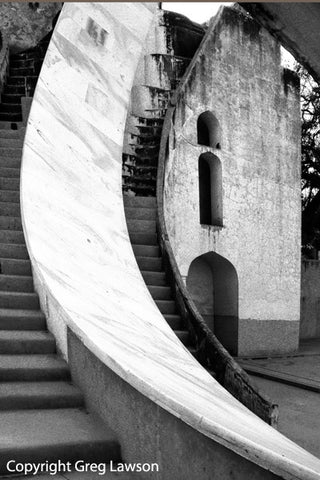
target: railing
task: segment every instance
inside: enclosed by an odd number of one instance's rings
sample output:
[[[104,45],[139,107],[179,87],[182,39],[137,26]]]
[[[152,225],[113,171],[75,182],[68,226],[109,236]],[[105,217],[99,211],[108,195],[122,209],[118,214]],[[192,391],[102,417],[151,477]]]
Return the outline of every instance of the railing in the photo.
[[[196,357],[203,366],[214,371],[217,381],[244,405],[270,425],[276,427],[278,420],[278,406],[270,401],[266,396],[262,395],[246,373],[236,362],[219,341],[206,324],[191,298],[183,281],[171,247],[164,217],[164,183],[168,141],[176,103],[185,81],[192,69],[197,57],[202,52],[202,46],[206,40],[206,34],[195,55],[185,73],[183,80],[169,103],[162,131],[158,163],[157,184],[157,230],[166,273],[172,287],[179,311],[190,332],[196,346]]]

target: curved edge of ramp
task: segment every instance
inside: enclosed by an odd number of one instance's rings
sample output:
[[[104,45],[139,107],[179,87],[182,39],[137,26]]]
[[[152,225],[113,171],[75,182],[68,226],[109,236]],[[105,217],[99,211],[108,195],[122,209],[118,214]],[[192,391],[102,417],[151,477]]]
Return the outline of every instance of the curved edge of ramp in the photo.
[[[24,147],[21,183],[21,198],[24,229],[37,287],[50,329],[55,335],[61,352],[68,357],[67,328],[71,331],[100,362],[155,405],[192,428],[188,431],[208,440],[212,450],[226,446],[219,455],[219,465],[214,466],[209,456],[195,467],[204,474],[198,478],[211,478],[214,471],[221,471],[225,479],[231,477],[228,455],[230,451],[237,453],[235,461],[249,460],[236,478],[248,478],[250,471],[254,478],[320,479],[320,461],[271,428],[244,407],[227,392],[201,367],[181,344],[156,307],[139,272],[128,237],[121,190],[121,155],[124,126],[131,85],[142,44],[152,18],[152,8],[142,3],[70,3],[65,5],[54,33],[40,76],[29,119]],[[181,478],[193,478],[187,473],[191,463],[177,466]],[[190,439],[184,438],[180,448],[191,448]],[[156,478],[177,478],[166,473]],[[177,441],[177,432],[166,433]],[[129,420],[135,415],[132,408],[128,413]],[[190,451],[189,462],[196,463]]]

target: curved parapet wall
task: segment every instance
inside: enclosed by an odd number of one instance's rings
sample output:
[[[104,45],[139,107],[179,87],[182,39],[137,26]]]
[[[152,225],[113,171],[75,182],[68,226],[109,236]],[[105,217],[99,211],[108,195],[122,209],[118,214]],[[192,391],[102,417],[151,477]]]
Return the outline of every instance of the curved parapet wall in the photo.
[[[98,3],[65,4],[54,33],[39,80],[30,115],[24,148],[21,184],[21,196],[23,224],[38,291],[51,329],[64,356],[68,356],[67,332],[86,348],[88,359],[83,362],[82,379],[86,376],[90,356],[124,385],[132,388],[129,399],[123,386],[118,402],[130,405],[125,417],[109,418],[114,427],[123,424],[127,433],[138,415],[143,418],[136,436],[122,435],[122,443],[125,458],[130,445],[141,444],[150,462],[157,455],[162,470],[156,478],[195,478],[229,478],[245,479],[252,478],[320,479],[320,461],[264,423],[233,398],[201,367],[181,344],[156,307],[138,270],[127,233],[121,190],[121,153],[126,112],[135,67],[152,15],[146,4]],[[188,436],[183,437],[179,429],[168,431],[166,425],[154,425],[154,407],[181,424]],[[149,410],[134,412],[134,393],[147,401]],[[206,450],[194,458],[189,449],[206,441]],[[108,403],[109,385],[105,383],[102,403]],[[174,454],[166,455],[167,444],[177,448]],[[92,397],[101,386],[93,383]],[[150,447],[151,437],[156,438],[154,451]],[[184,458],[185,463],[181,463],[181,452],[187,452]]]

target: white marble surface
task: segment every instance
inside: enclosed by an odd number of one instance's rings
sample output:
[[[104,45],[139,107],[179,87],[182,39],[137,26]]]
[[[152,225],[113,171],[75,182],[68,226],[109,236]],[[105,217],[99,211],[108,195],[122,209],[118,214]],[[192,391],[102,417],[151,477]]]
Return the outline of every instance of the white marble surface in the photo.
[[[123,132],[130,89],[141,46],[152,16],[149,6],[141,3],[65,3],[44,63],[30,115],[24,148],[21,182],[22,211],[25,234],[43,307],[61,350],[66,355],[65,333],[67,324],[98,358],[142,393],[199,431],[243,456],[288,479],[320,479],[320,461],[265,424],[228,394],[193,358],[175,336],[156,307],[140,275],[127,234],[121,191],[121,156]],[[87,28],[93,21],[97,23],[98,41],[88,35]],[[99,44],[101,27],[105,30],[105,45]]]

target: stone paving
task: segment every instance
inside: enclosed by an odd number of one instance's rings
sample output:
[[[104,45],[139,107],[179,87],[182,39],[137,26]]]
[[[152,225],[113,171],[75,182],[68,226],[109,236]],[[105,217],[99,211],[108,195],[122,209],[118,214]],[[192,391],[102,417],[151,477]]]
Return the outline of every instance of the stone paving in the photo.
[[[264,368],[268,373],[268,379],[251,374],[252,379],[264,394],[268,395],[274,402],[278,403],[280,412],[278,430],[314,455],[320,458],[320,393],[316,391],[310,391],[308,387],[317,389],[317,385],[320,385],[320,338],[302,342],[298,352],[290,356],[279,358],[251,359],[244,362],[239,359],[239,364],[249,364],[259,368],[263,374]],[[298,383],[302,383],[300,387],[286,384],[281,381],[282,375],[285,379],[292,378]],[[275,377],[271,380],[272,372]]]

